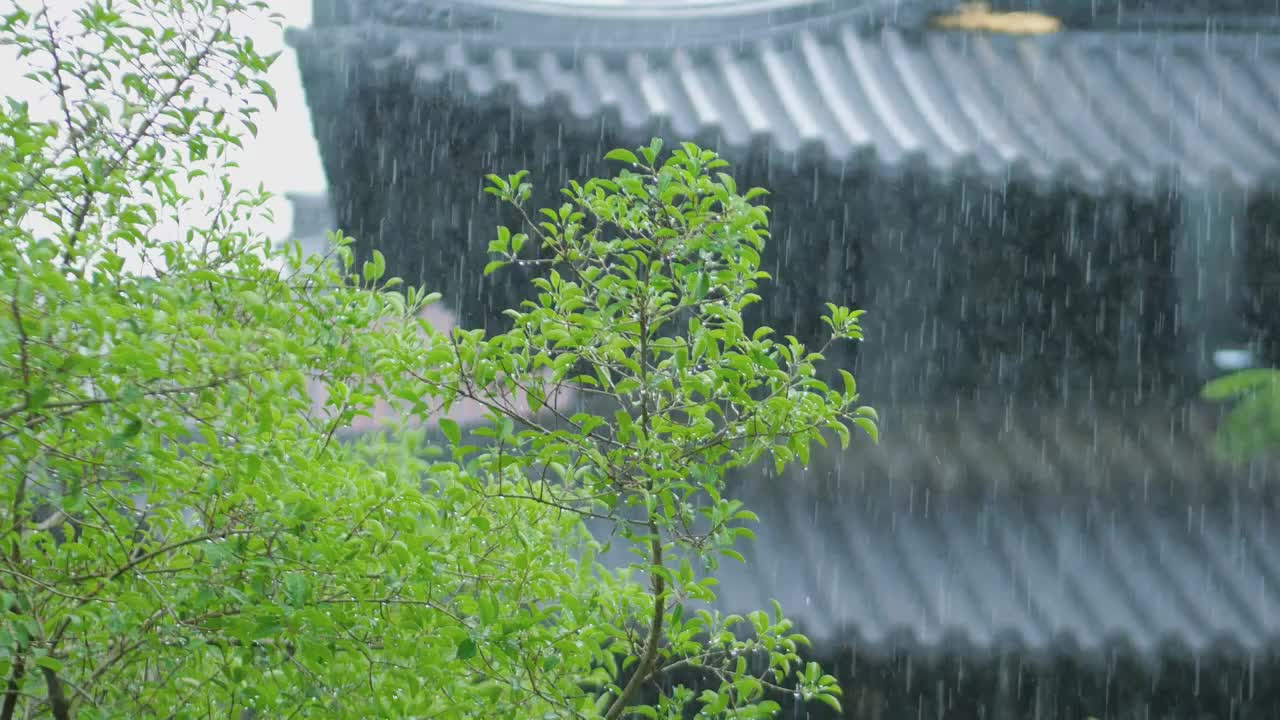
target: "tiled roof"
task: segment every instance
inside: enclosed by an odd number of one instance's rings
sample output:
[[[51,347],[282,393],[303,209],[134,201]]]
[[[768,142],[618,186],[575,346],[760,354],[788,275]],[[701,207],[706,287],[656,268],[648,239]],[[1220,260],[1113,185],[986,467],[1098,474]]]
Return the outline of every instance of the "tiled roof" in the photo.
[[[290,35],[305,65],[353,68],[357,79],[400,78],[421,94],[450,93],[478,102],[512,103],[585,131],[603,121],[640,143],[653,134],[714,144],[728,155],[760,146],[824,160],[836,167],[870,160],[892,171],[914,163],[1002,182],[1012,174],[1043,182],[1067,181],[1097,191],[1116,183],[1154,190],[1175,173],[1195,185],[1213,177],[1249,186],[1280,179],[1280,37],[1253,34],[1069,32],[1033,37],[1010,37],[962,32],[881,30],[870,33],[854,21],[832,22],[821,28],[809,23],[791,32],[729,42],[621,51],[594,47],[512,47],[463,33],[407,30],[372,24],[310,29]]]
[[[922,494],[904,499],[851,493],[834,502],[779,485],[747,495],[747,503],[762,517],[755,542],[746,547],[746,565],[726,560],[720,570],[719,606],[726,613],[765,608],[773,597],[822,652],[855,649],[875,654],[903,650],[929,655],[950,652],[982,655],[1011,649],[1033,659],[1074,654],[1099,661],[1115,651],[1130,652],[1151,663],[1163,655],[1223,653],[1250,655],[1280,651],[1280,516],[1273,506],[1239,499],[1216,505],[1127,502],[1011,494],[985,498]]]
[[[741,471],[730,482],[731,492],[760,516],[755,541],[741,546],[746,564],[724,560],[718,574],[718,609],[731,614],[766,608],[774,597],[821,653],[844,652],[986,655],[1010,649],[1034,661],[1069,655],[1098,662],[1117,650],[1151,663],[1163,656],[1221,652],[1240,654],[1280,651],[1280,504],[1275,501],[1276,466],[1262,462],[1234,467],[1217,461],[1207,452],[1207,426],[1181,413],[1076,414],[1028,409],[993,422],[981,417],[886,418],[879,447],[857,437],[848,451],[817,451],[808,468],[792,467],[781,477]],[[635,561],[614,547],[613,562]]]

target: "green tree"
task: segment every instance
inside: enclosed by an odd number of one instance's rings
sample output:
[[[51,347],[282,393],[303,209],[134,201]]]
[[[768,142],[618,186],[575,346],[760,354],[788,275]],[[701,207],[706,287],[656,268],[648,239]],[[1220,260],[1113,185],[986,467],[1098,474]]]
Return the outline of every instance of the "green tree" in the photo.
[[[750,512],[722,494],[724,473],[770,454],[775,463],[802,462],[827,430],[847,443],[851,426],[875,435],[874,412],[857,406],[852,376],[838,392],[813,378],[818,354],[743,328],[740,311],[751,300],[768,219],[754,189],[740,196],[715,155],[687,144],[660,161],[660,146],[613,153],[628,169],[566,190],[566,203],[497,236],[496,261],[546,264],[538,297],[513,313],[513,329],[495,337],[461,329],[443,334],[418,319],[434,296],[383,277],[381,257],[355,269],[348,240],[338,235],[330,258],[304,258],[297,243],[280,252],[255,233],[267,197],[235,188],[227,172],[258,108],[246,96],[274,97],[261,73],[273,62],[232,31],[264,10],[252,0],[119,0],[84,3],[69,20],[15,6],[3,19],[0,43],[17,48],[57,109],[49,116],[11,97],[0,110],[0,509],[0,720],[22,717],[674,717],[694,706],[710,717],[763,717],[776,711],[767,689],[837,702],[835,681],[797,654],[802,643],[780,611],[722,618],[709,610],[716,561],[749,533]],[[342,429],[387,397],[412,418],[467,400],[487,407],[490,422],[466,432],[448,420],[438,422],[446,454],[433,453],[422,430],[401,422],[384,433],[342,441]],[[631,568],[604,567],[583,521],[612,522],[640,555]],[[700,695],[679,686],[644,706],[640,689],[661,676],[690,667],[703,668],[711,682]],[[491,191],[523,211],[529,185],[518,175],[492,179]],[[858,312],[831,308],[833,339],[859,338]],[[588,401],[568,415],[549,401],[571,384]],[[525,244],[540,246],[539,259],[519,258]]]
[[[698,666],[717,682],[695,699],[707,716],[768,717],[779,708],[764,692],[770,689],[818,699],[838,707],[836,682],[812,664],[796,668],[798,642],[778,607],[743,618],[719,616],[697,605],[715,600],[713,572],[719,555],[742,560],[734,547],[755,515],[722,493],[726,471],[753,465],[766,453],[778,467],[808,460],[811,445],[832,431],[846,445],[853,425],[875,437],[875,411],[858,405],[854,378],[843,370],[844,390],[831,390],[814,372],[822,352],[806,350],[796,339],[774,340],[768,327],[747,333],[741,311],[760,297],[752,291],[767,275],[758,266],[767,231],[767,209],[750,201],[765,192],[757,188],[740,195],[723,159],[686,142],[663,159],[661,141],[650,146],[606,156],[627,166],[614,177],[569,184],[563,205],[529,214],[524,205],[532,191],[524,172],[490,179],[488,191],[514,206],[525,222],[517,231],[500,227],[487,273],[514,262],[546,265],[546,275],[535,280],[538,297],[509,312],[514,327],[492,339],[462,332],[424,358],[411,346],[391,368],[450,398],[464,396],[492,407],[496,427],[486,448],[460,446],[454,430],[454,462],[465,463],[473,496],[522,499],[616,522],[619,537],[636,544],[642,559],[620,577],[647,577],[647,591],[638,598],[628,595],[628,624],[600,627],[591,662],[629,672],[626,683],[607,683],[596,706],[608,719],[623,716],[641,686],[681,667]],[[506,399],[520,394],[539,408],[569,385],[589,399],[588,409],[544,425],[529,419],[518,429]],[[860,312],[829,305],[832,341],[861,338]],[[656,705],[629,709],[647,717],[677,717],[694,696],[681,687]]]

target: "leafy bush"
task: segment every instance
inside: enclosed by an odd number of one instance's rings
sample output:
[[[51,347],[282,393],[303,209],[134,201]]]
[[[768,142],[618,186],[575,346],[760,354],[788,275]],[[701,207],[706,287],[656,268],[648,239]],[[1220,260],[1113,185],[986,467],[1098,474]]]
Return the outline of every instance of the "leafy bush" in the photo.
[[[1280,448],[1280,370],[1265,368],[1253,368],[1228,374],[1209,382],[1202,391],[1202,397],[1212,401],[1233,403],[1215,437],[1215,447],[1220,456],[1231,461],[1242,462]]]
[[[722,494],[724,473],[770,454],[774,463],[807,462],[809,446],[831,432],[847,443],[851,426],[875,435],[875,412],[859,406],[852,376],[838,392],[814,378],[818,353],[743,327],[740,310],[752,301],[768,219],[754,189],[740,195],[715,154],[686,144],[662,160],[660,144],[609,155],[627,166],[615,177],[567,187],[564,206],[527,216],[524,228],[498,231],[491,271],[510,261],[546,264],[538,297],[513,312],[514,328],[494,337],[460,329],[443,334],[419,318],[434,296],[384,278],[381,257],[354,269],[348,239],[336,235],[333,258],[304,258],[297,243],[280,252],[253,232],[267,197],[233,187],[227,169],[258,108],[239,99],[247,92],[273,98],[260,74],[273,62],[231,31],[264,8],[242,0],[87,2],[70,21],[17,9],[5,17],[0,36],[27,58],[57,109],[49,118],[11,97],[0,112],[0,452],[5,480],[0,492],[0,673],[6,680],[0,720],[22,717],[679,717],[687,706],[712,717],[767,717],[778,709],[767,690],[838,703],[835,680],[798,657],[802,643],[780,611],[724,618],[711,611],[716,561],[749,534],[750,511]],[[441,418],[448,457],[433,457],[408,425],[345,443],[338,433],[387,398],[409,418],[471,401],[487,408],[489,422],[468,432]],[[630,568],[605,568],[583,520],[612,523],[640,556]],[[639,689],[674,670],[701,667],[714,681],[698,696],[680,686],[643,706]],[[490,191],[524,213],[529,183],[521,174],[491,178]],[[859,339],[858,312],[831,307],[833,339]],[[568,415],[551,401],[570,386],[588,402]]]

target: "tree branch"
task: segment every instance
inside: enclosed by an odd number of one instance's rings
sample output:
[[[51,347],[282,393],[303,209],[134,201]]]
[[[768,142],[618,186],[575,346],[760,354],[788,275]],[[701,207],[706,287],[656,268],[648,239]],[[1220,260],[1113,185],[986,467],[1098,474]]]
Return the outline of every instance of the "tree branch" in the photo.
[[[208,389],[215,389],[233,381],[256,373],[245,371],[204,383],[188,386],[184,386],[146,390],[141,393],[142,397],[159,397],[196,392]],[[110,397],[99,397],[43,403],[40,409],[81,409],[92,406],[110,404],[121,402],[120,398]],[[29,408],[29,400],[0,412],[0,422],[24,411]],[[269,370],[273,368],[265,368],[261,370]]]
[[[661,639],[666,605],[664,576],[660,573],[652,572],[652,586],[654,594],[654,604],[650,629],[641,660],[628,682],[606,713],[605,720],[617,720],[626,709],[627,703],[647,678],[656,663],[659,643]],[[663,559],[661,540],[655,520],[651,518],[649,524],[650,531],[652,535],[650,541],[652,567],[656,569],[662,567]]]
[[[63,684],[55,671],[47,667],[41,667],[46,683],[49,702],[52,716],[56,720],[71,720],[70,704],[66,696]]]
[[[21,682],[25,674],[25,664],[23,656],[17,655],[13,662],[13,667],[7,685],[3,705],[0,709],[0,720],[13,720],[16,709],[17,700],[20,693]]]
[[[123,168],[129,157],[174,100],[181,94],[183,89],[209,57],[224,29],[220,30],[212,35],[197,54],[188,61],[185,74],[177,78],[172,88],[166,93],[139,126],[124,143],[118,155],[103,173],[103,178],[108,178],[117,171]],[[95,189],[86,187],[83,200],[73,215],[64,261],[70,261],[71,251],[79,234],[83,229],[97,196]]]
[[[606,713],[605,720],[617,720],[625,710],[628,702],[644,682],[656,663],[666,609],[665,577],[661,571],[663,567],[662,541],[654,511],[649,509],[648,517],[651,569],[651,579],[654,603],[649,634],[639,663],[627,683]],[[641,305],[637,314],[639,321],[639,361],[642,396],[641,407],[641,430],[647,437],[651,427],[650,410],[646,392],[648,383],[648,274],[645,278],[646,293],[640,299]],[[653,478],[648,479],[648,489],[653,490]]]

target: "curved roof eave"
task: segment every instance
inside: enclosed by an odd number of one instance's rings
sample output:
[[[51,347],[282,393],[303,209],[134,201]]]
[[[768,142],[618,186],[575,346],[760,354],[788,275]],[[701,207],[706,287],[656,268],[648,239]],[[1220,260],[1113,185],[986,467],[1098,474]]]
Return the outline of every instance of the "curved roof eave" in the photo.
[[[362,82],[376,82],[381,75],[418,94],[451,94],[470,104],[506,103],[571,127],[613,117],[638,143],[655,133],[712,144],[729,158],[756,147],[814,158],[836,169],[870,161],[891,175],[913,166],[1002,184],[1016,177],[1047,188],[1063,183],[1097,195],[1121,189],[1149,196],[1173,186],[1275,187],[1280,170],[1280,39],[1223,36],[1208,44],[1202,34],[1089,33],[1072,31],[1034,38],[951,32],[903,32],[889,27],[872,32],[851,22],[798,30],[763,39],[695,47],[673,44],[665,49],[510,47],[479,37],[370,25],[309,30],[292,36],[304,66],[361,67]]]
[[[867,25],[922,26],[934,12],[953,6],[956,0],[373,0],[337,3],[330,0],[317,0],[315,26],[340,26],[383,25],[409,31],[440,33],[510,48],[610,49],[614,50],[686,47],[763,38],[837,23],[854,22]]]

